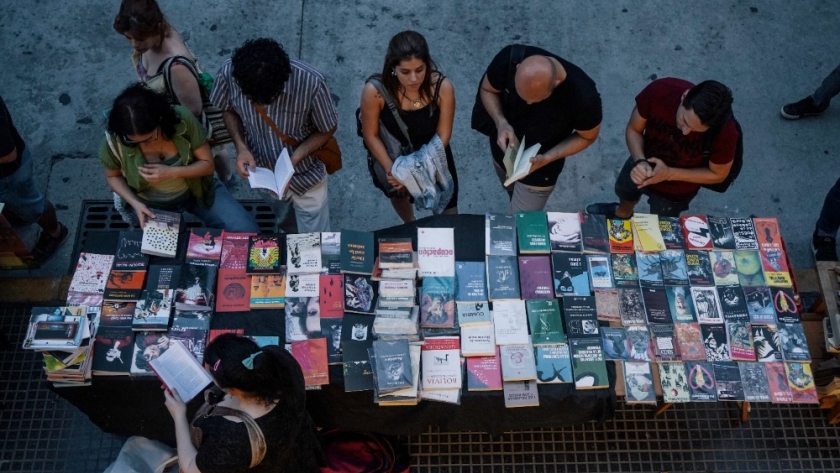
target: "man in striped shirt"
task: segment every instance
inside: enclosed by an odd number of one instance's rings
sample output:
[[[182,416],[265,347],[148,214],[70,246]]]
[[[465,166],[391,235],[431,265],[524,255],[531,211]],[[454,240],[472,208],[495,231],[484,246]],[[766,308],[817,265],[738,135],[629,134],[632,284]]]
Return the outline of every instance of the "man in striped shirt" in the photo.
[[[267,202],[282,223],[290,205],[294,206],[298,233],[330,231],[326,168],[323,163],[311,154],[327,142],[337,128],[337,114],[323,75],[310,65],[298,60],[291,59],[277,42],[271,39],[263,38],[248,41],[234,51],[232,58],[224,62],[219,70],[211,96],[211,101],[223,110],[226,127],[230,133],[237,152],[236,168],[241,176],[247,178],[249,170],[257,166],[272,169],[283,148],[288,148],[295,170],[288,187],[282,196],[263,190]],[[255,105],[259,105],[282,133],[300,142],[296,149],[284,143],[267,120],[261,116]]]

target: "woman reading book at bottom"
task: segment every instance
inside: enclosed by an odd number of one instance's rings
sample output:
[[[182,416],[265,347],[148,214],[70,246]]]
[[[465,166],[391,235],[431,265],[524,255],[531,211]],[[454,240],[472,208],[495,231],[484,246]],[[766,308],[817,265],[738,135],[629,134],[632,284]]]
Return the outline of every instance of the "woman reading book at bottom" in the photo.
[[[237,232],[260,232],[256,221],[213,175],[214,165],[204,130],[195,117],[186,109],[180,106],[170,106],[165,97],[139,84],[135,84],[124,90],[115,100],[108,118],[108,130],[100,149],[99,158],[105,169],[106,181],[115,194],[115,206],[127,223],[144,227],[147,218],[154,218],[154,208],[177,212],[188,212],[199,218],[208,227]]]
[[[258,347],[252,340],[232,334],[222,334],[207,346],[204,359],[206,368],[216,384],[212,391],[218,392],[218,396],[209,396],[208,402],[216,409],[223,407],[240,411],[235,415],[201,415],[202,409],[190,425],[186,416],[186,406],[176,392],[165,391],[165,405],[174,419],[179,465],[183,473],[282,472],[319,472],[320,444],[305,405],[306,399],[303,374],[297,362],[288,352],[277,346]],[[264,456],[252,469],[252,444],[246,424],[240,413],[250,416],[264,437]],[[200,428],[202,441],[196,446],[191,437],[191,428]]]

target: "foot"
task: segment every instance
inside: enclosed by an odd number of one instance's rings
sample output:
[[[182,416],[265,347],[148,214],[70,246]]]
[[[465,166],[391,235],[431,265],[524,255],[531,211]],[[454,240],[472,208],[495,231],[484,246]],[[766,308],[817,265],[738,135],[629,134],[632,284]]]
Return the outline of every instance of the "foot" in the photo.
[[[838,261],[838,256],[836,250],[836,240],[834,237],[822,236],[818,235],[816,229],[812,238],[812,249],[814,253],[815,261]]]
[[[809,96],[797,102],[788,104],[783,107],[782,108],[780,113],[785,119],[794,120],[807,116],[813,116],[822,114],[828,107],[828,105],[820,107],[817,106],[811,96]]]
[[[60,223],[59,224],[60,228],[57,236],[53,236],[42,230],[37,242],[31,253],[39,265],[42,265],[50,259],[67,239],[69,235],[67,227]]]
[[[633,214],[626,216],[619,216],[615,213],[619,207],[619,203],[594,203],[586,206],[585,211],[587,214],[594,215],[603,215],[610,219],[630,219]]]

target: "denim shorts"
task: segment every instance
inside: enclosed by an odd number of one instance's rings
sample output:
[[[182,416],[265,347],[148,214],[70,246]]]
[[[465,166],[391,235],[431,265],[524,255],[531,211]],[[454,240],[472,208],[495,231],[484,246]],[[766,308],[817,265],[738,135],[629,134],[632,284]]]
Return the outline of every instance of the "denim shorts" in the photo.
[[[13,219],[23,224],[29,224],[37,222],[46,209],[46,199],[44,194],[38,190],[33,178],[33,162],[28,146],[21,155],[21,166],[10,176],[0,178],[0,201],[5,204],[4,212]]]
[[[650,207],[650,213],[665,216],[679,216],[681,212],[688,210],[691,199],[684,201],[676,201],[670,200],[651,191],[646,188],[639,189],[637,185],[633,182],[630,176],[631,172],[635,166],[635,162],[631,156],[625,163],[615,183],[615,194],[622,200],[632,202],[638,202],[643,194],[648,196],[648,203]]]

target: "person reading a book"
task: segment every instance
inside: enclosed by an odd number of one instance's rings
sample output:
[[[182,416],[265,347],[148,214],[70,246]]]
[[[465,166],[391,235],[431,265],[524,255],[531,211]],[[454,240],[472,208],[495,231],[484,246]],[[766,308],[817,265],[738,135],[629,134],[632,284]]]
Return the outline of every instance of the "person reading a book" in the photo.
[[[190,424],[187,418],[186,406],[176,391],[164,391],[166,406],[174,420],[179,465],[183,473],[225,473],[237,471],[283,473],[317,473],[322,456],[320,444],[307,410],[303,374],[297,361],[285,350],[277,346],[260,347],[252,340],[232,334],[222,334],[207,346],[204,360],[206,369],[221,392],[210,401],[212,405],[234,409],[250,416],[265,438],[265,454],[259,464],[249,469],[252,459],[252,447],[247,428],[238,416],[199,416]],[[191,439],[191,426],[200,428],[202,433],[200,445],[194,445]]]
[[[119,198],[115,200],[115,205],[127,223],[144,227],[147,218],[154,218],[154,208],[177,212],[188,212],[202,221],[205,226],[236,232],[260,232],[256,221],[213,175],[214,165],[203,127],[187,109],[177,105],[171,106],[165,97],[140,84],[127,87],[115,100],[108,121],[106,137],[100,148],[99,159],[104,167],[107,183]]]
[[[497,174],[510,198],[510,213],[523,210],[542,210],[555,186],[567,158],[584,150],[597,139],[602,118],[601,99],[593,80],[579,67],[552,53],[537,47],[521,45],[508,45],[494,57],[481,80],[472,119],[473,128],[489,137],[490,148]],[[538,145],[534,156],[526,157],[531,165],[524,164],[525,171],[517,173],[518,180],[511,182],[504,163],[505,154],[516,150],[522,141]]]
[[[450,80],[440,72],[431,57],[426,40],[421,34],[409,30],[398,33],[390,40],[386,53],[381,75],[375,75],[368,79],[362,92],[359,118],[365,147],[368,152],[368,168],[375,187],[381,190],[390,200],[393,207],[405,224],[414,220],[413,199],[404,186],[390,171],[397,158],[415,151],[432,140],[436,134],[445,148],[447,167],[453,181],[452,196],[442,214],[458,214],[458,180],[453,156],[450,146],[455,109],[455,99],[454,88]],[[398,146],[386,146],[386,139],[395,144],[399,142]]]
[[[630,156],[621,170],[615,184],[615,191],[620,201],[616,203],[595,203],[586,207],[586,213],[606,215],[610,218],[626,219],[632,217],[634,209],[643,195],[647,195],[651,213],[663,216],[678,216],[689,208],[690,201],[696,196],[702,186],[722,183],[729,175],[740,146],[740,130],[733,116],[731,106],[733,100],[731,90],[720,82],[709,80],[696,85],[684,80],[675,78],[664,78],[653,81],[636,96],[636,103],[625,131],[625,137]]]

